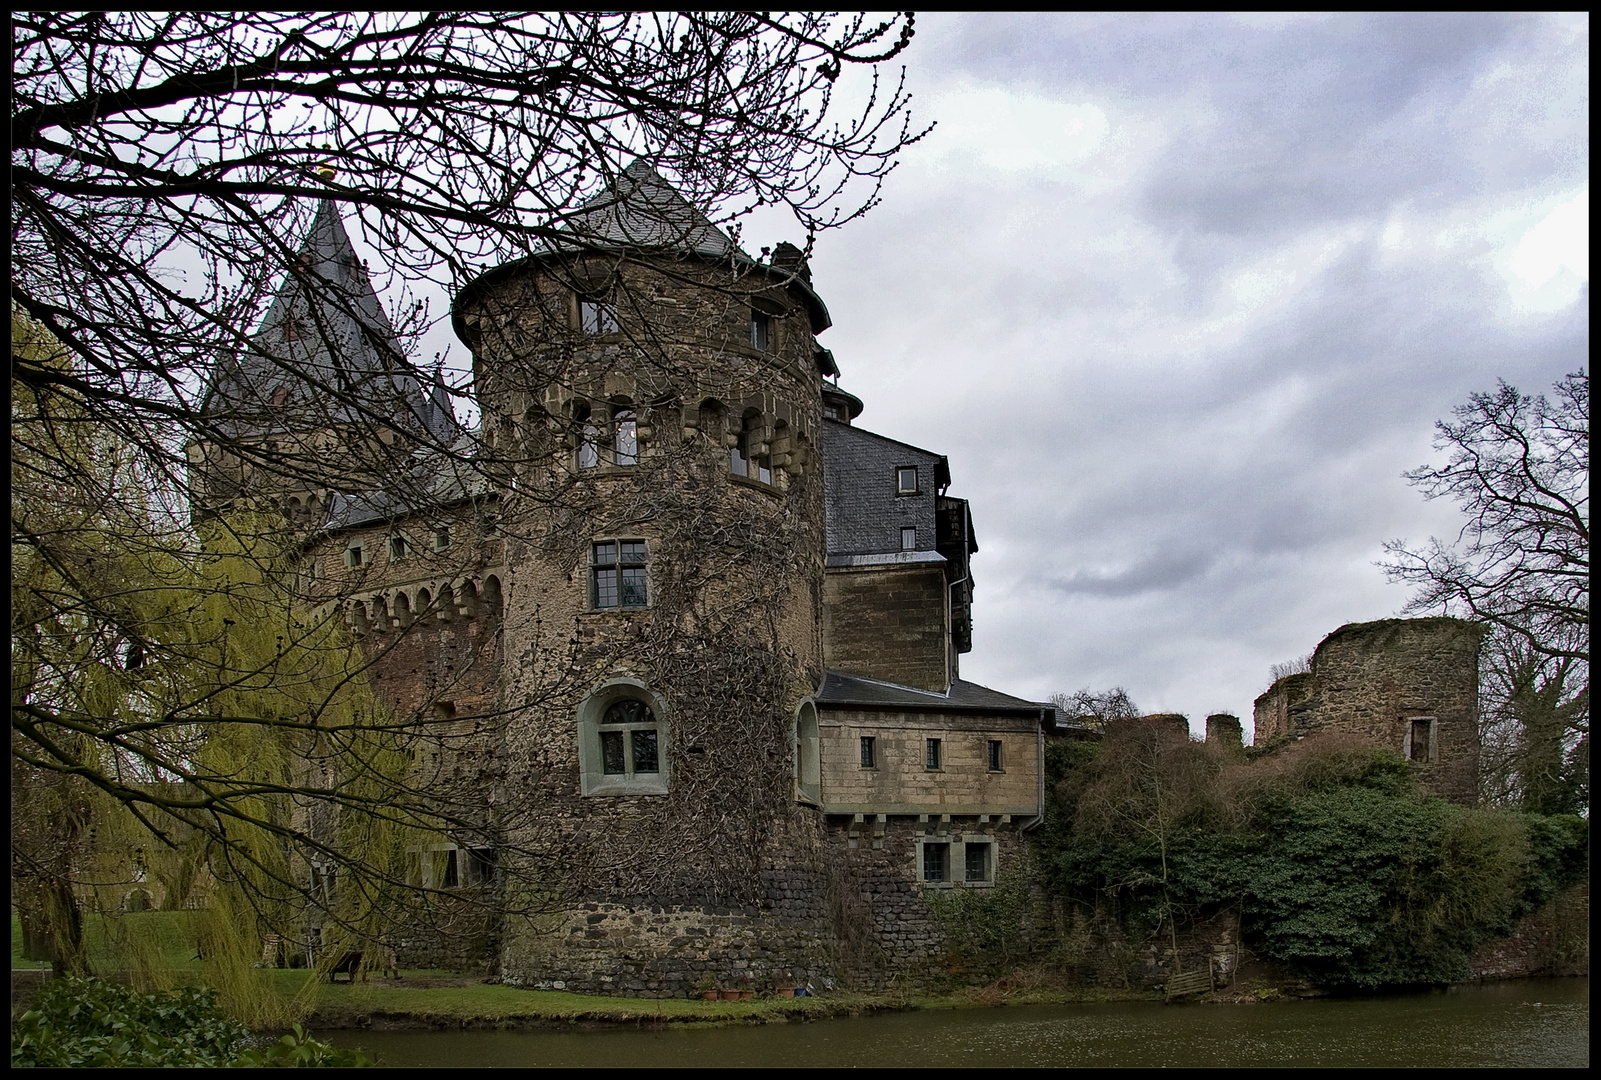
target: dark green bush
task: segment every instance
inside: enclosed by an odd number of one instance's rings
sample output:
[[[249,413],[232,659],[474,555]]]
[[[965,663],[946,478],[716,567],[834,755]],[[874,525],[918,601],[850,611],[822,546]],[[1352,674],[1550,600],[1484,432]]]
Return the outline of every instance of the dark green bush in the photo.
[[[307,1037],[301,1028],[261,1048],[251,1030],[221,1014],[212,989],[187,987],[169,994],[143,994],[116,983],[90,979],[59,979],[45,985],[33,1007],[12,1024],[12,1067],[104,1067],[363,1066],[372,1064],[358,1052],[340,1050]]]

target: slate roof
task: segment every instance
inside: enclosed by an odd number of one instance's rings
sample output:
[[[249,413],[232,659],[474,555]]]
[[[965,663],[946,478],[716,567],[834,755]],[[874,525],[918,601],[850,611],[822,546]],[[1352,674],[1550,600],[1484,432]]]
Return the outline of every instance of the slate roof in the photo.
[[[427,394],[396,340],[395,332],[331,200],[323,200],[297,256],[299,270],[286,276],[244,354],[219,359],[202,407],[227,435],[246,436],[284,429],[385,421],[440,441],[454,438],[458,430],[443,386]]]
[[[806,304],[814,334],[832,325],[826,307],[810,285],[810,274],[793,245],[780,245],[796,255],[784,266],[765,266],[751,257],[642,158],[629,165],[609,188],[588,200],[563,222],[561,229],[573,241],[555,240],[528,257],[504,263],[481,274],[462,289],[453,302],[453,323],[458,337],[468,342],[461,316],[462,301],[484,285],[516,273],[527,265],[587,251],[617,251],[633,254],[690,254],[756,271],[768,271],[787,281],[786,287]],[[827,365],[819,368],[829,373],[833,361],[830,355]]]
[[[1036,716],[1047,710],[1054,716],[1054,707],[1011,696],[968,681],[956,679],[944,694],[861,677],[830,670],[814,697],[816,704],[846,706],[852,705],[927,711],[952,711],[1025,712]]]
[[[936,542],[937,489],[949,484],[949,465],[944,456],[843,423],[826,419],[822,425],[821,446],[824,467],[826,547],[828,556],[860,556],[901,551],[900,528],[910,526],[917,528],[916,551],[934,552]],[[919,493],[911,496],[897,494],[896,467],[915,466],[919,469]]]
[[[486,476],[473,462],[478,437],[476,432],[462,431],[447,450],[428,448],[421,449],[406,476],[385,489],[335,496],[323,529],[336,530],[388,521],[490,495],[494,493]]]

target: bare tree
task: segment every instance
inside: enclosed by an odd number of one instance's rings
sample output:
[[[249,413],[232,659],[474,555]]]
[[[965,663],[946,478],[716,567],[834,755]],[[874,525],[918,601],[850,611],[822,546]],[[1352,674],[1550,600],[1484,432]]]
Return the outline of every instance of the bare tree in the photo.
[[[412,299],[420,289],[457,289],[490,266],[536,251],[595,249],[596,202],[644,167],[663,174],[737,240],[739,219],[761,205],[787,209],[806,241],[869,210],[900,151],[915,139],[902,86],[877,75],[910,44],[913,20],[802,14],[267,14],[27,12],[13,17],[13,791],[60,792],[67,815],[32,815],[32,831],[13,831],[13,869],[53,897],[93,854],[52,859],[92,831],[76,808],[95,804],[152,847],[208,849],[212,875],[235,882],[261,911],[319,895],[284,852],[311,853],[342,873],[342,894],[362,902],[342,915],[357,931],[403,881],[394,857],[405,830],[486,828],[446,790],[422,790],[400,762],[414,717],[384,718],[371,708],[339,628],[299,604],[291,574],[298,534],[244,496],[308,485],[349,493],[383,487],[407,513],[430,494],[444,467],[492,494],[508,477],[508,444],[465,437],[449,420],[454,387],[407,356],[431,315]],[[311,225],[342,230],[347,217],[381,261],[378,269],[306,258]],[[264,436],[278,389],[306,387],[302,430]],[[237,471],[237,499],[217,499],[215,461]],[[347,453],[334,459],[307,433],[337,427]],[[268,312],[286,278],[309,300]],[[235,371],[281,373],[281,379],[228,380]],[[193,521],[207,499],[218,516],[198,530]],[[836,93],[859,70],[862,92]],[[331,833],[307,806],[332,813]]]
[[[1436,447],[1450,456],[1445,465],[1421,467],[1405,475],[1428,499],[1451,497],[1469,518],[1454,544],[1433,540],[1419,550],[1398,539],[1387,543],[1386,575],[1420,587],[1407,611],[1458,615],[1485,621],[1493,630],[1484,671],[1484,709],[1487,749],[1509,758],[1500,766],[1490,761],[1491,796],[1515,797],[1531,809],[1553,810],[1573,801],[1558,794],[1588,784],[1575,770],[1587,771],[1589,625],[1588,445],[1588,373],[1578,371],[1555,384],[1552,397],[1529,397],[1502,382],[1494,393],[1474,394],[1449,420],[1437,423]]]
[[[1051,695],[1051,702],[1069,718],[1090,730],[1103,731],[1114,721],[1134,719],[1142,714],[1123,687],[1114,687],[1106,691],[1094,692],[1086,687],[1070,695],[1062,692]]]

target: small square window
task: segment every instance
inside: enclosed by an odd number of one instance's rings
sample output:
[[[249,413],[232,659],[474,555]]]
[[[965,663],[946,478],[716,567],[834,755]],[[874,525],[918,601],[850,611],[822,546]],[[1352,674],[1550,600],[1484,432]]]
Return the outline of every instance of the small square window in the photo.
[[[860,738],[860,767],[870,769],[876,768],[875,737],[864,736]]]
[[[990,771],[995,772],[1002,771],[1002,748],[1003,744],[1001,740],[988,740],[988,767]]]
[[[897,493],[902,495],[915,494],[919,492],[918,477],[918,470],[916,466],[898,467],[896,473]]]
[[[943,882],[949,880],[949,853],[950,845],[946,843],[924,843],[921,848],[923,861],[922,880],[926,882]]]
[[[433,546],[435,551],[443,551],[449,549],[451,545],[451,536],[448,528],[441,527],[435,530],[433,537]]]
[[[405,558],[408,553],[408,547],[403,536],[393,535],[388,538],[388,551],[390,560],[399,560]]]
[[[900,533],[900,545],[901,549],[906,551],[915,550],[917,545],[917,529],[913,526],[906,526],[901,528]]]
[[[362,546],[357,544],[347,546],[345,553],[345,563],[347,567],[353,568],[361,566],[363,562],[363,551]]]
[[[582,332],[591,336],[617,333],[618,327],[616,304],[600,298],[586,298],[579,301],[580,321]]]
[[[927,738],[925,742],[925,767],[929,770],[939,770],[941,766],[941,738]]]
[[[765,351],[771,347],[771,319],[769,315],[752,309],[750,321],[750,343],[753,348]]]

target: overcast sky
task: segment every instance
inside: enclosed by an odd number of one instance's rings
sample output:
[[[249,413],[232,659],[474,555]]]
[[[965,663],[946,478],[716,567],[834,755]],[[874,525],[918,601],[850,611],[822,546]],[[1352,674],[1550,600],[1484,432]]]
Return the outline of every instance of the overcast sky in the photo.
[[[974,651],[962,658],[962,677],[1026,697],[1123,685],[1144,710],[1185,712],[1197,734],[1208,712],[1229,711],[1247,721],[1274,664],[1305,655],[1340,624],[1396,616],[1409,596],[1376,568],[1385,539],[1454,536],[1462,520],[1451,505],[1425,503],[1399,474],[1432,458],[1433,423],[1498,378],[1535,393],[1588,363],[1588,17],[1515,15],[1249,16],[921,15],[906,61],[916,115],[940,126],[905,154],[875,211],[818,242],[812,272],[835,323],[822,337],[843,368],[841,385],[866,401],[861,426],[950,456],[953,494],[971,500],[978,540]],[[744,225],[746,250],[797,237],[769,217]],[[428,353],[450,340],[443,326],[423,344]]]
[[[922,16],[906,60],[918,115],[938,121],[937,133],[908,152],[871,215],[820,240],[812,270],[836,323],[823,337],[865,408],[860,425],[950,456],[954,495],[971,499],[978,539],[974,651],[962,658],[962,676],[1024,697],[1121,684],[1145,710],[1186,712],[1196,733],[1209,711],[1249,715],[1272,664],[1305,655],[1339,625],[1397,615],[1409,596],[1376,568],[1384,539],[1455,535],[1461,519],[1449,504],[1426,504],[1399,474],[1430,459],[1433,422],[1499,377],[1531,393],[1588,364],[1588,18],[1583,16],[1093,16],[1031,14]],[[747,225],[747,248],[776,241]]]

